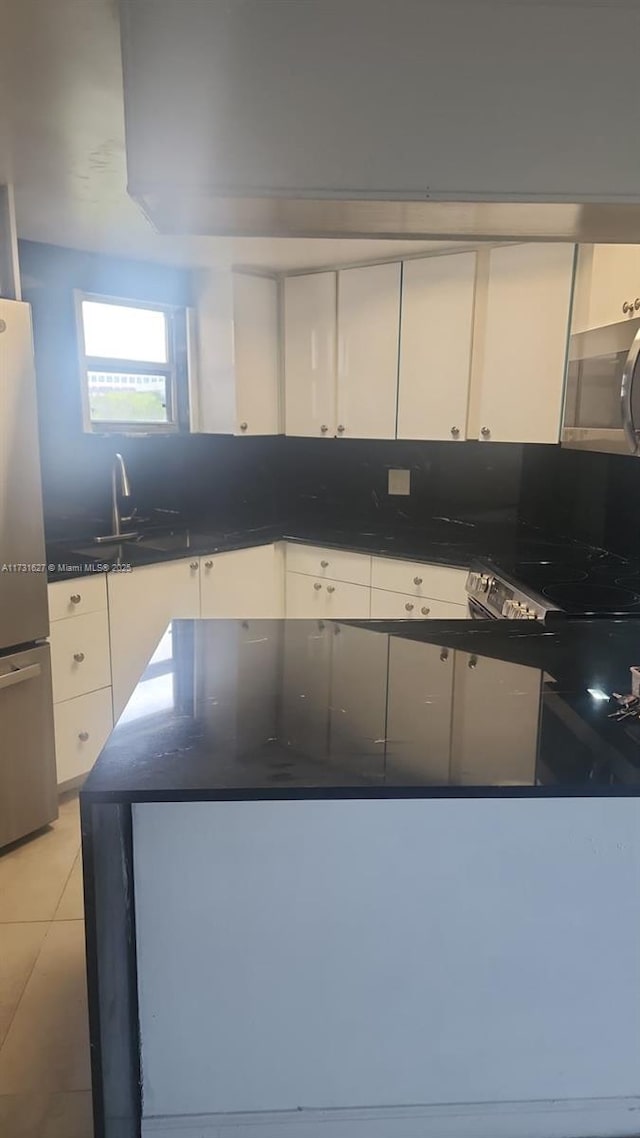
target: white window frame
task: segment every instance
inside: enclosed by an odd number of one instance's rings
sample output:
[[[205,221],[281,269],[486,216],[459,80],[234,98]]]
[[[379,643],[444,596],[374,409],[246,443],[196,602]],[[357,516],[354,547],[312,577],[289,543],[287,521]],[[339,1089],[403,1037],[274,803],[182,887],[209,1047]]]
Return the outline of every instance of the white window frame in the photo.
[[[178,316],[186,316],[186,308],[90,292],[82,290],[74,290],[83,422],[84,433],[101,434],[158,434],[175,433],[180,430],[180,420],[178,400],[178,370],[176,324]],[[93,301],[101,303],[160,312],[165,315],[167,334],[167,363],[159,363],[93,356],[86,354],[82,305],[83,301]],[[123,375],[162,376],[166,378],[166,402],[167,419],[161,422],[121,420],[92,421],[90,411],[88,374],[93,371]]]

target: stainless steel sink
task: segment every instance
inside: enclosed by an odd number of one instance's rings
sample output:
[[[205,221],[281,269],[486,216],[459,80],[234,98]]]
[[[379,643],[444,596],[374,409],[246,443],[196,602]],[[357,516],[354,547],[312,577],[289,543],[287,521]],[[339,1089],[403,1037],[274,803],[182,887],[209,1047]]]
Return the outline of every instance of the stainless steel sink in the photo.
[[[166,552],[170,552],[183,549],[188,550],[191,545],[190,536],[188,532],[178,533],[180,534],[160,535],[153,537],[139,539],[135,544],[139,547],[151,551]]]
[[[93,561],[107,561],[126,560],[127,552],[127,543],[102,544],[95,543],[85,546],[80,546],[72,550],[72,554],[84,557]],[[135,544],[130,541],[129,546]]]

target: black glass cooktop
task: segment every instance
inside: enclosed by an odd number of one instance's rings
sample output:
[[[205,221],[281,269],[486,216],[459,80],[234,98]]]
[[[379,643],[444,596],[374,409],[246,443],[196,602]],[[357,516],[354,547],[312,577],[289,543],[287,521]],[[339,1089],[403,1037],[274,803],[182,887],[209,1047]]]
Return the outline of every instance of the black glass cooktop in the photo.
[[[517,584],[519,588],[555,606],[564,615],[574,617],[593,617],[640,616],[640,573],[625,559],[604,551],[594,550],[587,557],[583,549],[546,545],[540,548],[541,558],[532,557],[503,561],[498,565],[492,565],[492,571],[499,577]]]

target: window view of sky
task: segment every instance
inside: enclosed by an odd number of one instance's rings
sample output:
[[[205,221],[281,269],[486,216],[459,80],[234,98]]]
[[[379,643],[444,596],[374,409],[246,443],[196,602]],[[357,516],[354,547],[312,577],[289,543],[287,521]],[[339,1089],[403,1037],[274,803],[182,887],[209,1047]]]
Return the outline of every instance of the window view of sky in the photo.
[[[166,317],[163,312],[136,307],[84,300],[82,306],[85,352],[87,356],[93,356],[153,363],[167,363],[167,338]]]

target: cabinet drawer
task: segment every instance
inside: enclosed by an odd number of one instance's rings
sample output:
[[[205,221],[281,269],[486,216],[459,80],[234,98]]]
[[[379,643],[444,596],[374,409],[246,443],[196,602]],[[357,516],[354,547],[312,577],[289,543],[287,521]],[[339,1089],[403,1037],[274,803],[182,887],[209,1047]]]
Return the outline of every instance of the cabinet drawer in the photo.
[[[388,620],[411,619],[468,619],[468,609],[466,604],[457,604],[452,602],[392,592],[373,588],[371,592],[371,619]]]
[[[286,566],[288,571],[313,575],[320,580],[329,579],[369,586],[371,582],[371,556],[324,548],[290,544],[286,545]]]
[[[288,572],[286,576],[286,613],[288,618],[315,619],[368,619],[370,610],[370,590],[368,586],[360,585],[338,581],[324,581],[304,574]]]
[[[51,622],[65,618],[103,610],[107,609],[106,574],[97,574],[92,576],[72,579],[66,581],[49,584],[48,589],[49,616]]]
[[[61,620],[52,623],[50,635],[53,691],[54,704],[110,685],[111,681],[108,623],[106,611],[86,614],[71,620]]]
[[[86,774],[91,768],[107,740],[112,729],[112,703],[111,688],[107,687],[57,704],[54,709],[54,715],[57,780],[59,784]]]
[[[448,601],[466,606],[467,600],[465,585],[468,571],[443,566],[374,557],[372,565],[372,584],[374,588],[444,601]]]

